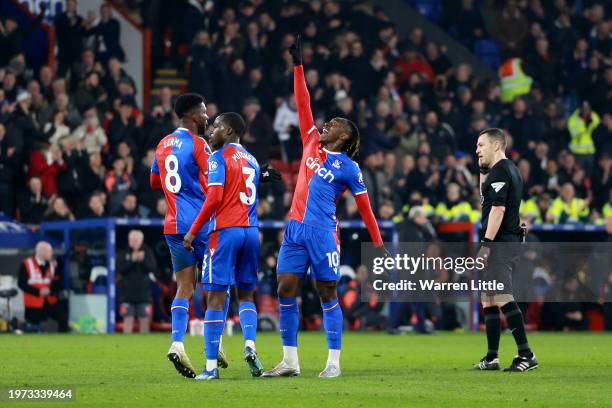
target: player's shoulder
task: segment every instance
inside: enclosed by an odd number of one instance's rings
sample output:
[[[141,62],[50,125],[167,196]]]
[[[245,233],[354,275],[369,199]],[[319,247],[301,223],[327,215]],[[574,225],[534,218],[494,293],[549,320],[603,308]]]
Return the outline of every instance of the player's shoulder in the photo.
[[[159,141],[157,146],[158,148],[167,145],[168,141],[172,139],[177,137],[177,133],[176,133],[178,129],[174,131],[167,134]]]
[[[212,152],[208,160],[210,162],[224,162],[225,159],[224,148],[222,148]]]
[[[359,173],[361,170],[357,162],[351,158],[345,153],[340,154],[342,155],[338,155],[338,160],[340,160],[346,171],[347,171],[354,174]]]
[[[211,155],[212,151],[209,145],[205,139],[201,137],[193,135],[191,135],[193,141],[194,149],[194,150],[199,151],[203,151],[209,155]]]
[[[257,160],[243,145],[236,143],[230,143],[223,147],[226,149],[224,155],[227,158],[244,159],[252,165],[259,167],[259,164]]]

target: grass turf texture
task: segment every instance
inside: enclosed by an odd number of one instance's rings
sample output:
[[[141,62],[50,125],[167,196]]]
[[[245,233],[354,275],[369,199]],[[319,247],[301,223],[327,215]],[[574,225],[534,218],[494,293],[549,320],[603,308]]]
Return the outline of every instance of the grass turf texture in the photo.
[[[342,377],[335,379],[318,379],[317,374],[324,368],[327,354],[324,333],[300,333],[299,341],[302,375],[296,378],[252,379],[242,358],[242,339],[240,335],[223,338],[231,367],[221,371],[221,382],[198,382],[180,377],[165,356],[170,343],[169,335],[158,334],[125,336],[47,335],[0,336],[0,387],[75,387],[77,402],[63,403],[54,402],[51,406],[150,407],[305,407],[320,406],[367,407],[416,406],[455,407],[552,406],[557,407],[612,406],[612,334],[529,333],[529,340],[542,366],[528,373],[478,372],[470,369],[486,351],[485,335],[443,333],[427,336],[391,336],[381,333],[345,334],[343,340]],[[276,333],[259,333],[256,347],[266,369],[272,368],[281,358],[280,339]],[[202,338],[186,336],[186,349],[198,371],[203,367]],[[500,357],[503,368],[508,366],[515,353],[514,343],[510,334],[503,334]],[[2,406],[41,406],[47,403],[3,402]]]

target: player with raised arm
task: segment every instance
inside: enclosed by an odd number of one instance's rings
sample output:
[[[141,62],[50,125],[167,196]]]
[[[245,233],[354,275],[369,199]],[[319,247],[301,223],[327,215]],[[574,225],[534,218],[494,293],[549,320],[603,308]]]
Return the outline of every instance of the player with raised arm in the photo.
[[[299,313],[296,297],[297,291],[309,267],[320,298],[323,314],[323,321],[329,350],[326,367],[318,376],[324,378],[340,376],[340,358],[343,318],[337,295],[337,282],[339,276],[340,244],[338,234],[338,223],[335,215],[337,202],[347,188],[355,197],[358,208],[375,246],[384,248],[376,220],[371,208],[367,192],[359,166],[351,159],[357,154],[359,147],[359,132],[354,122],[337,116],[325,124],[321,133],[315,127],[301,59],[300,41],[299,36],[290,50],[294,65],[294,90],[298,113],[303,150],[299,173],[288,222],[280,249],[277,270],[281,340],[283,347],[283,360],[273,369],[264,373],[264,377],[295,376],[300,374],[297,349],[297,337],[299,322]]]
[[[227,291],[232,284],[236,286],[239,303],[239,316],[245,342],[244,358],[248,364],[252,376],[259,377],[263,372],[263,367],[255,350],[257,323],[257,313],[254,301],[254,291],[257,284],[260,246],[257,211],[258,198],[257,190],[260,179],[260,168],[257,160],[240,145],[239,141],[246,131],[246,124],[240,115],[232,112],[222,114],[216,118],[210,138],[210,143],[214,151],[208,162],[208,193],[204,204],[184,240],[184,247],[190,250],[206,223],[209,223],[208,230],[204,232],[209,234],[207,252],[204,258],[202,282],[207,292],[207,308],[205,315],[204,327],[206,366],[196,380],[212,380],[219,379],[219,372],[217,367],[219,344],[225,321],[223,308]]]
[[[196,373],[184,348],[184,339],[189,317],[189,303],[195,289],[196,275],[196,265],[201,264],[207,245],[207,233],[199,234],[194,241],[194,252],[187,251],[182,245],[183,236],[189,229],[191,223],[198,213],[205,199],[206,185],[207,161],[212,152],[206,141],[197,135],[204,133],[208,119],[204,98],[197,94],[183,94],[178,97],[174,109],[180,123],[178,128],[159,142],[151,169],[150,182],[152,189],[163,190],[168,207],[164,222],[164,233],[171,256],[173,269],[177,284],[177,291],[171,307],[172,325],[172,343],[167,356],[181,375],[194,379]],[[219,364],[224,367],[228,367],[225,355],[221,352]],[[224,307],[227,311],[229,297]]]

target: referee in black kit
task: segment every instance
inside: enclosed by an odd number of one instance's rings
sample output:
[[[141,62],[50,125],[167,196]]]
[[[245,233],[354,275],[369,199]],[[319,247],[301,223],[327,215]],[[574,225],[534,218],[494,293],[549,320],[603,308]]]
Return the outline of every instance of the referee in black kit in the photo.
[[[518,354],[504,371],[513,372],[525,372],[538,367],[538,362],[528,344],[522,313],[514,299],[512,288],[512,270],[518,250],[518,244],[523,240],[524,231],[520,224],[519,211],[523,183],[516,165],[505,156],[506,138],[503,130],[495,128],[480,131],[476,151],[479,161],[480,173],[480,189],[482,208],[482,219],[481,246],[477,257],[484,258],[487,266],[484,272],[485,281],[494,279],[504,284],[504,289],[496,292],[485,292],[480,295],[484,313],[488,347],[487,355],[473,368],[480,370],[500,370],[498,351],[501,331],[500,310],[504,313],[509,328],[514,337],[518,350]]]

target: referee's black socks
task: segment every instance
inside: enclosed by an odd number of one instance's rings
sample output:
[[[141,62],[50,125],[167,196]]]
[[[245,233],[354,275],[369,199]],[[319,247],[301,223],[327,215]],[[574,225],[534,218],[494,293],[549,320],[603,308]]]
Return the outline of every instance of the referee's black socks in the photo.
[[[488,349],[486,358],[489,362],[498,357],[498,353],[500,338],[501,328],[500,315],[498,306],[491,306],[483,308],[487,339]]]
[[[513,335],[518,348],[518,352],[521,357],[531,358],[533,354],[529,347],[527,340],[524,322],[522,313],[518,305],[514,300],[501,307],[501,309],[505,316],[507,321],[508,327]]]

